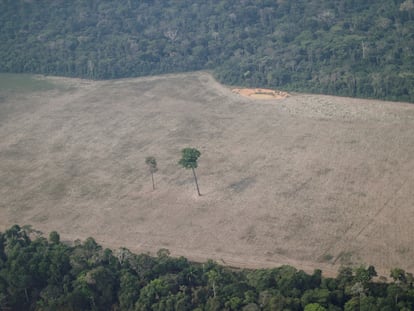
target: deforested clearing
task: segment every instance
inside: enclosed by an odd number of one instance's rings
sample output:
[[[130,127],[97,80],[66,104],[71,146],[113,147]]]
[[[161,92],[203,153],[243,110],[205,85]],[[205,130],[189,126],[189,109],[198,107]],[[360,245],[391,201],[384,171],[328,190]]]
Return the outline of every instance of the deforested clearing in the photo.
[[[217,83],[207,72],[105,81],[93,81],[65,78],[31,77],[37,83],[27,88],[27,77],[20,88],[18,76],[13,87],[0,87],[0,231],[13,224],[27,224],[46,233],[56,229],[66,241],[92,236],[103,245],[114,248],[123,246],[135,251],[152,252],[165,247],[175,256],[182,255],[194,260],[213,259],[222,264],[255,268],[289,264],[308,271],[318,267],[327,273],[335,273],[340,265],[371,264],[384,274],[395,266],[414,272],[414,232],[411,227],[414,213],[414,105],[410,104],[306,94],[291,94],[286,98],[262,100],[244,97]],[[201,153],[197,170],[201,194],[197,195],[191,172],[178,166],[182,148],[196,147]],[[151,175],[144,161],[148,155],[157,159],[156,190],[152,188]],[[10,80],[10,74],[0,78]]]

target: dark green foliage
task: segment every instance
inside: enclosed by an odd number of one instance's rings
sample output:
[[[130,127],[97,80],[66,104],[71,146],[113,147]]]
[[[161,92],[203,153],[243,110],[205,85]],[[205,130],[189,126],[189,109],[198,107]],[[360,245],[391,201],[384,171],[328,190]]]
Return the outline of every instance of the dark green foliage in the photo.
[[[0,0],[0,72],[21,72],[103,79],[149,75],[205,69],[212,69],[219,80],[227,84],[251,86],[261,86],[291,90],[401,100],[414,102],[414,9],[411,0],[389,0],[367,1],[361,0],[259,1],[247,0],[243,1],[213,0],[200,1],[182,0],[133,1],[129,0],[111,1],[93,0],[51,1]]]
[[[154,156],[149,156],[145,158],[145,162],[148,167],[150,172],[153,173],[157,172],[158,168],[157,167],[157,162]]]
[[[51,232],[49,241],[39,236],[32,241],[20,226],[14,226],[0,235],[0,309],[9,310],[185,310],[294,310],[302,311],[345,310],[414,310],[414,292],[412,275],[397,267],[391,271],[392,283],[376,283],[371,280],[376,274],[374,267],[359,267],[354,270],[343,268],[337,278],[324,278],[318,269],[311,276],[288,265],[272,269],[250,270],[237,270],[223,267],[210,260],[203,264],[191,263],[185,258],[171,258],[167,249],[161,249],[156,258],[145,254],[136,255],[123,248],[114,253],[110,250],[104,249],[90,237],[83,243],[77,243],[73,246],[68,246],[59,241],[57,232]]]
[[[198,164],[197,165],[197,161],[201,154],[197,149],[193,148],[184,148],[182,151],[182,157],[179,161],[178,163],[183,167],[187,169],[193,168],[197,168]]]
[[[58,244],[60,242],[60,238],[59,234],[55,231],[52,231],[49,235],[49,242],[56,244]]]

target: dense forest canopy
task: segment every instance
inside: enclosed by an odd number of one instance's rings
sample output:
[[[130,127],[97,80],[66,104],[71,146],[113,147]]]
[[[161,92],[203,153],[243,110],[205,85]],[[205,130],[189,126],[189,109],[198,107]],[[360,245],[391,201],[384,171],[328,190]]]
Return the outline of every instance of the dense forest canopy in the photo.
[[[184,258],[171,258],[167,249],[161,249],[155,258],[145,254],[136,255],[123,248],[114,251],[102,248],[92,237],[82,242],[77,240],[72,246],[61,242],[58,232],[52,232],[47,240],[29,227],[20,227],[16,225],[0,234],[0,310],[157,310],[161,311],[176,310],[229,310],[254,311],[258,310],[323,311],[351,310],[360,311],[382,310],[386,311],[405,310],[414,310],[414,300],[413,275],[397,268],[391,270],[389,282],[373,282],[376,273],[375,268],[362,266],[352,269],[347,267],[341,268],[336,278],[324,278],[319,269],[310,275],[289,266],[282,266],[274,269],[244,270],[225,268],[212,261],[204,263],[192,263]],[[31,240],[30,236],[38,236]]]
[[[0,0],[0,72],[22,72],[99,79],[106,79],[198,70],[212,70],[220,81],[227,84],[266,87],[341,95],[379,98],[414,102],[414,0],[241,0],[237,1],[219,0],[122,0],[118,1],[102,0]]]

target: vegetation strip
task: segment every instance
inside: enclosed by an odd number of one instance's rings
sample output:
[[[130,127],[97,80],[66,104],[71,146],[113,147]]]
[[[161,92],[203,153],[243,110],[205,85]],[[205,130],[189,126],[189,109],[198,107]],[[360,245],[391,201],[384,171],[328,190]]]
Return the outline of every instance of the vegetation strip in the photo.
[[[99,79],[108,79],[200,70],[213,70],[216,77],[225,84],[330,94],[345,96],[365,97],[414,102],[414,5],[412,0],[344,1],[315,0],[311,1],[220,1],[212,0],[196,2],[191,0],[121,1],[39,1],[5,0],[1,2],[0,19],[0,72],[30,73]]]
[[[376,272],[374,267],[359,266],[354,269],[347,267],[341,268],[336,278],[323,278],[320,269],[309,275],[290,266],[283,266],[271,269],[249,270],[241,270],[226,268],[210,260],[202,264],[189,262],[185,257],[171,258],[167,249],[158,250],[157,258],[144,254],[134,254],[124,247],[115,251],[104,249],[91,238],[69,245],[60,241],[59,233],[52,231],[47,239],[42,237],[41,233],[30,228],[15,225],[3,233],[0,232],[0,309],[5,310],[182,310],[299,310],[312,311],[335,310],[414,310],[413,275],[395,267],[390,274],[391,282],[387,283],[384,279],[374,283]]]

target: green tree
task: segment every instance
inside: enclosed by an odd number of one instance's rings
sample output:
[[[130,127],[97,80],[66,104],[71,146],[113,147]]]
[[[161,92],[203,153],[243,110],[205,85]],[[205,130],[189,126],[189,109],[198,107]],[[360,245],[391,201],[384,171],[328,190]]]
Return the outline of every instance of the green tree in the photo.
[[[326,308],[325,308],[319,304],[317,303],[312,303],[307,305],[306,305],[304,309],[304,311],[326,311]]]
[[[407,276],[406,271],[400,268],[393,268],[390,273],[390,275],[392,278],[394,282],[388,288],[388,294],[394,296],[394,301],[396,306],[397,304],[400,296],[402,296],[407,289],[411,286],[411,284],[407,284]]]
[[[60,235],[55,231],[51,231],[49,235],[49,239],[50,243],[55,244],[59,244],[60,240]]]
[[[133,310],[134,306],[134,303],[138,300],[139,296],[140,289],[139,282],[139,278],[135,275],[126,269],[121,271],[119,284],[118,297],[120,308],[123,310]]]
[[[146,157],[145,162],[147,165],[151,174],[153,190],[155,190],[154,173],[158,171],[157,164],[155,157],[151,156],[147,156],[149,157]]]
[[[193,148],[186,148],[182,149],[182,158],[178,161],[179,165],[180,165],[186,169],[192,169],[193,174],[197,190],[198,195],[201,196],[198,183],[197,177],[195,171],[195,167],[196,169],[198,165],[197,161],[201,154],[197,149]]]

